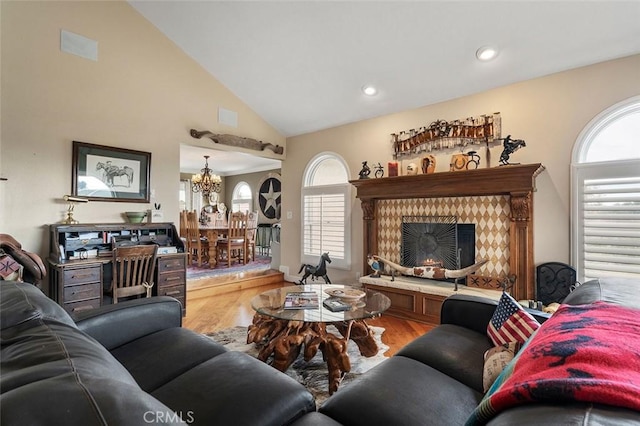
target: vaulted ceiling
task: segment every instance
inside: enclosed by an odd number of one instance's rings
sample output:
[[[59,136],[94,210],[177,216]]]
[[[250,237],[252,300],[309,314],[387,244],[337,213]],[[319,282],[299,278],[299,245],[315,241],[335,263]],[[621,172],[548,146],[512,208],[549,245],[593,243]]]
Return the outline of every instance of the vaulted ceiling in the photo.
[[[461,97],[509,84],[599,62],[640,53],[640,1],[397,1],[158,1],[129,1],[132,6],[239,98],[285,136],[292,136]],[[495,59],[483,63],[476,59],[476,49],[488,45],[498,47],[499,53]],[[378,94],[368,98],[360,89],[368,83],[377,86]]]

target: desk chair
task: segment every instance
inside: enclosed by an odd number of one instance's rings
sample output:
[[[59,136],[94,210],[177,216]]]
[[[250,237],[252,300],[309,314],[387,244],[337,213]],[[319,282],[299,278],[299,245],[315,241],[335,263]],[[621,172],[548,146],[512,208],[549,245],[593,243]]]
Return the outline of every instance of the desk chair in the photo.
[[[113,259],[112,263],[113,271],[113,275],[111,287],[106,293],[111,293],[114,304],[117,303],[119,298],[143,295],[145,297],[150,297],[154,283],[154,273],[158,246],[154,244],[148,245],[140,245],[116,247],[113,250]]]
[[[224,238],[219,238],[217,242],[217,257],[218,263],[222,261],[227,263],[227,268],[231,266],[234,260],[239,263],[246,264],[247,260],[245,241],[246,241],[246,217],[245,213],[239,212],[232,212],[229,216],[227,234]]]
[[[199,225],[199,216],[195,210],[187,212],[187,243],[189,255],[189,264],[196,260],[198,267],[202,267],[202,264],[209,261],[209,240],[200,236]]]

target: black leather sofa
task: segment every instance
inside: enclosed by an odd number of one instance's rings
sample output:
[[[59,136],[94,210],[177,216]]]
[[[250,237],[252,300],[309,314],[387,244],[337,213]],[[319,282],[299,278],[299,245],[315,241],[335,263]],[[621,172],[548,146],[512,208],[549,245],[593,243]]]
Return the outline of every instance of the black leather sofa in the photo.
[[[339,390],[316,411],[312,396],[300,385],[285,375],[245,354],[229,351],[205,337],[180,327],[181,307],[176,300],[165,297],[144,299],[107,306],[73,318],[33,286],[24,283],[0,282],[1,369],[0,374],[0,425],[91,425],[196,424],[219,425],[367,425],[463,425],[483,397],[482,381],[483,353],[492,346],[486,334],[486,327],[497,305],[494,300],[454,295],[445,301],[441,314],[441,325],[410,343],[395,355]],[[640,412],[601,404],[583,403],[560,404],[546,403],[524,405],[505,410],[487,424],[494,425],[640,425]],[[602,300],[640,309],[640,281],[609,279],[585,283],[568,296],[564,303],[577,305]],[[538,320],[543,321],[549,316],[539,313]]]
[[[207,337],[181,327],[182,311],[180,302],[168,297],[156,297],[108,305],[73,318],[32,284],[0,280],[1,369],[0,374],[0,425],[131,425],[160,424],[247,425],[287,425],[316,408],[313,397],[304,387],[284,374],[248,355],[227,350]]]
[[[445,300],[441,313],[441,325],[410,343],[392,357],[375,367],[347,386],[340,389],[321,406],[317,412],[306,415],[296,422],[295,426],[341,425],[384,426],[464,425],[483,397],[483,353],[493,346],[486,333],[487,326],[497,306],[497,302],[489,299],[459,295],[454,295]],[[640,412],[606,405],[585,403],[549,404],[522,405],[502,412],[487,424],[504,426],[523,425],[640,425]],[[564,304],[580,305],[602,300],[640,310],[640,282],[622,279],[592,280],[579,287],[565,299]],[[550,315],[539,313],[535,315],[540,323],[545,321]]]

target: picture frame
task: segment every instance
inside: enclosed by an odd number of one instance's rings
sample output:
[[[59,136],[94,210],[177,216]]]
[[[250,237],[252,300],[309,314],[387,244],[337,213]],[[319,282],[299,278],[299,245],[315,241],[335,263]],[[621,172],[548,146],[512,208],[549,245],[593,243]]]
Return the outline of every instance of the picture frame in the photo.
[[[150,203],[150,179],[151,153],[127,149],[87,143],[79,141],[73,141],[72,170],[72,195],[94,201],[131,202]]]

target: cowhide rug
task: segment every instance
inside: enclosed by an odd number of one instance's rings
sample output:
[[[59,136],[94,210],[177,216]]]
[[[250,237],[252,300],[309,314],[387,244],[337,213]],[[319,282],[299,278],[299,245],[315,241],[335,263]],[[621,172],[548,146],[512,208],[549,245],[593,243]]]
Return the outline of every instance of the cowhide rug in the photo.
[[[328,388],[328,373],[326,364],[322,358],[322,354],[319,350],[315,357],[306,363],[301,354],[285,373],[306,387],[314,396],[318,407],[329,397]],[[380,350],[375,356],[368,358],[361,356],[357,346],[353,341],[349,341],[347,349],[351,364],[351,371],[345,375],[337,392],[341,389],[348,386],[351,381],[386,359],[384,353],[390,348],[381,342],[381,337],[385,329],[381,327],[371,327],[374,333],[374,337]],[[246,344],[247,327],[238,326],[206,335],[231,350],[243,352],[256,357],[259,351],[254,344]],[[338,331],[333,326],[329,326],[327,330],[339,336]]]

